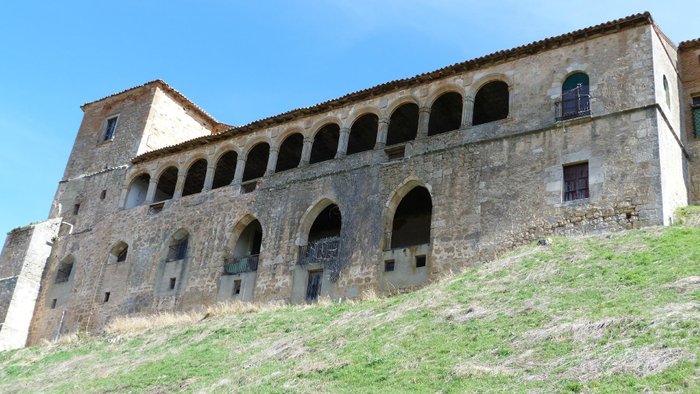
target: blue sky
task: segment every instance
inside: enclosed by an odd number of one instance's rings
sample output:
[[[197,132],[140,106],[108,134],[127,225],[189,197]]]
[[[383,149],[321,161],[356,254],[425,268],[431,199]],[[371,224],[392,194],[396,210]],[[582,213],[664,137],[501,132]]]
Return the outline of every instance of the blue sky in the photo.
[[[647,10],[674,42],[700,37],[700,2],[691,1],[640,1],[572,2],[556,1],[358,0],[292,0],[239,2],[219,0],[179,1],[175,0],[67,1],[22,1],[8,1],[0,5],[0,189],[0,244],[10,229],[46,218],[57,184],[60,180],[82,116],[80,105],[156,78],[165,80],[223,123],[241,124],[299,107],[307,106],[381,83],[410,76],[483,55]]]

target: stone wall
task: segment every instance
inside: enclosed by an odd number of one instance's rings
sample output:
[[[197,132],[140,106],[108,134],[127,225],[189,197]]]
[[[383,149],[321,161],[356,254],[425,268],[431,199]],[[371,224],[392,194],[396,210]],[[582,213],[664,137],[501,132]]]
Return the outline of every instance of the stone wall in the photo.
[[[54,219],[15,230],[8,234],[0,260],[0,351],[8,349],[23,347],[26,342],[39,290],[41,277],[51,250],[53,239],[57,234],[61,219]]]
[[[640,26],[503,62],[363,100],[323,114],[292,119],[211,143],[199,144],[152,159],[68,179],[60,185],[56,200],[65,205],[84,195],[80,214],[66,217],[74,229],[62,231],[52,251],[32,327],[31,342],[54,335],[64,315],[63,332],[99,329],[117,316],[196,308],[232,297],[233,277],[224,277],[223,265],[246,224],[256,219],[262,224],[263,238],[257,273],[239,276],[245,283],[241,299],[263,302],[302,302],[310,267],[297,265],[300,249],[317,214],[332,203],[338,205],[342,218],[339,258],[342,268],[337,280],[324,270],[321,295],[335,299],[356,298],[366,290],[383,291],[420,286],[441,276],[490,259],[518,245],[550,235],[579,234],[663,224],[669,211],[682,204],[684,159],[680,143],[673,139],[678,109],[659,109],[659,75],[672,73],[673,59],[655,60],[666,47],[650,26]],[[154,146],[172,142],[166,137],[186,130],[187,137],[203,132],[196,117],[182,122],[185,110],[152,90],[155,99],[133,99],[134,111],[122,108],[119,116],[142,125],[128,132],[128,149],[121,151],[118,134],[112,145],[119,162],[143,147],[143,134],[153,129]],[[178,168],[177,189],[181,190],[189,165],[199,158],[207,160],[207,181],[202,193],[176,197],[156,206],[143,205],[123,210],[128,184],[140,173],[150,174],[152,191],[159,174],[170,165]],[[389,245],[393,214],[404,195],[417,185],[427,188],[433,201],[429,244],[392,250]],[[575,71],[590,75],[591,115],[556,123],[553,104],[560,98],[563,81]],[[390,158],[385,150],[386,132],[392,112],[406,102],[420,107],[418,138],[405,144],[403,158]],[[472,127],[470,119],[475,95],[486,82],[505,81],[509,90],[509,109],[507,118]],[[432,103],[445,92],[458,92],[463,98],[462,124],[459,129],[428,137],[427,132]],[[355,120],[367,113],[377,114],[380,125],[375,149],[346,156],[347,136]],[[576,163],[588,163],[590,198],[563,202],[563,166]],[[240,180],[251,149],[262,141],[271,146],[266,172],[251,193],[241,189]],[[330,122],[338,125],[341,137],[335,159],[313,164],[307,162],[317,131]],[[297,132],[304,136],[301,167],[274,174],[276,154],[286,137]],[[239,153],[233,184],[211,190],[211,176],[218,158],[229,149]],[[173,234],[189,232],[188,251],[183,259],[166,261]],[[103,118],[116,110],[109,101],[89,106],[85,117]],[[55,283],[58,266],[68,257],[76,261],[68,282]],[[113,262],[108,254],[120,241],[129,245],[126,262]],[[97,159],[83,150],[98,149],[83,144],[73,155],[86,162]],[[426,267],[410,267],[418,254],[427,256]],[[395,259],[395,272],[384,273],[385,259]],[[67,174],[90,166],[69,163]],[[106,200],[94,198],[107,187]],[[170,278],[177,278],[174,290],[168,287]],[[81,131],[95,121],[84,120]]]
[[[689,194],[690,201],[694,204],[700,204],[700,140],[696,137],[692,119],[692,111],[691,107],[692,97],[700,97],[700,45],[694,45],[679,51],[682,86],[682,94],[680,98],[680,109],[684,120],[681,124],[683,130],[682,134],[687,142],[686,147],[690,154],[690,158],[688,162]]]

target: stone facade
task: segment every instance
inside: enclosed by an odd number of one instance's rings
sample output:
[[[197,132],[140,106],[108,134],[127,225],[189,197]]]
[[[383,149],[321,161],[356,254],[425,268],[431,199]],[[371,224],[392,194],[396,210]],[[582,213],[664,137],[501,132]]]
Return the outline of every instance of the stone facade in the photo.
[[[116,316],[195,308],[225,300],[302,303],[321,295],[333,299],[360,298],[364,291],[393,292],[419,287],[446,274],[486,261],[520,244],[551,235],[580,234],[670,223],[674,209],[696,199],[695,139],[688,131],[688,88],[697,90],[697,54],[688,49],[680,51],[661,33],[648,14],[637,15],[463,63],[417,77],[393,82],[239,127],[220,124],[162,81],[155,81],[88,104],[63,180],[59,184],[50,217],[62,223],[45,265],[40,292],[29,333],[29,342],[80,330],[98,330]],[[586,77],[586,94],[579,96],[576,116],[554,116],[568,80]],[[570,182],[563,173],[577,167],[582,174],[575,183],[578,197],[569,199]],[[108,118],[119,117],[113,139],[103,141]],[[2,264],[13,264],[12,249],[5,246]]]

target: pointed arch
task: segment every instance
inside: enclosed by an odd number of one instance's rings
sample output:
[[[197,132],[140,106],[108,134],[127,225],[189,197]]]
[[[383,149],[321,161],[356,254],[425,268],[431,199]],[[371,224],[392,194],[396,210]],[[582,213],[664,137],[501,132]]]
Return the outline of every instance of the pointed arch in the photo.
[[[189,246],[190,236],[189,231],[183,228],[181,228],[172,235],[169,240],[166,257],[166,262],[172,261],[183,260],[187,257],[187,254]]]
[[[412,177],[407,179],[399,186],[392,193],[386,203],[383,218],[384,216],[384,226],[385,232],[384,249],[387,250],[393,248],[394,222],[397,210],[407,195],[416,189],[423,189],[425,190],[430,201],[430,217],[428,223],[428,230],[430,229],[432,220],[432,187],[417,178]]]
[[[129,186],[125,203],[123,208],[130,208],[135,207],[144,203],[146,199],[151,177],[148,173],[142,173],[134,177]]]
[[[329,207],[335,205],[341,212],[341,218],[342,216],[342,211],[337,203],[333,199],[326,197],[322,197],[317,200],[307,209],[303,215],[298,229],[296,242],[297,246],[304,246],[308,244],[309,234],[310,231],[319,214]]]

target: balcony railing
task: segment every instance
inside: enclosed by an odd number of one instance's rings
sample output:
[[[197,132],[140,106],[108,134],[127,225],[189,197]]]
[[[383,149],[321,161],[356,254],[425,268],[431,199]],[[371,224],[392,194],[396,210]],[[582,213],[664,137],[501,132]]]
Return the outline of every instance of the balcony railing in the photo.
[[[590,94],[564,94],[562,100],[555,102],[555,115],[556,121],[561,121],[590,115]]]
[[[224,264],[224,269],[225,273],[229,275],[238,274],[246,272],[258,271],[257,270],[259,258],[259,255],[255,254],[257,255],[253,255],[228,259],[225,259]]]
[[[327,267],[331,267],[337,265],[340,245],[340,237],[339,236],[324,238],[310,242],[306,245],[300,247],[299,259],[298,264],[302,265],[311,264],[320,264]]]

